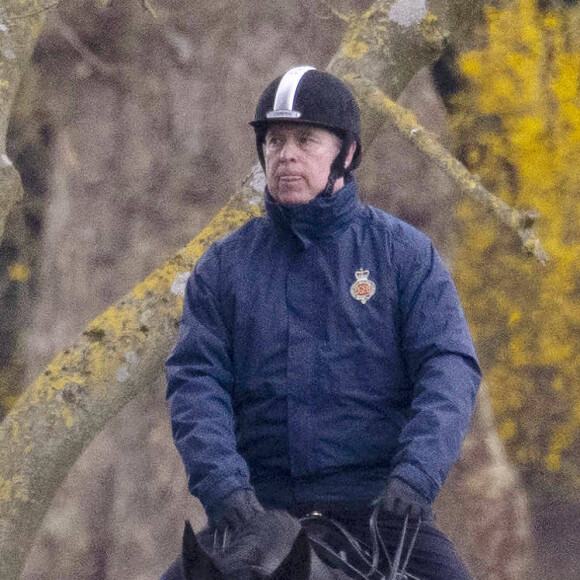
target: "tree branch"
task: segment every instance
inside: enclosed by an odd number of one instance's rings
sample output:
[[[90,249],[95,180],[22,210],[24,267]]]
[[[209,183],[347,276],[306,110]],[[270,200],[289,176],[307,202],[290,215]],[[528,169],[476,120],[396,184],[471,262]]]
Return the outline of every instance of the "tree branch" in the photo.
[[[376,108],[383,108],[388,114],[389,121],[395,129],[406,137],[422,152],[448,175],[463,194],[471,197],[483,205],[503,224],[507,226],[518,235],[521,241],[524,251],[533,256],[544,265],[549,259],[534,231],[534,226],[539,214],[532,210],[517,210],[494,195],[481,185],[480,180],[474,175],[459,161],[444,148],[435,135],[423,128],[418,122],[414,114],[389,99],[384,93],[374,88],[367,98],[374,103]]]

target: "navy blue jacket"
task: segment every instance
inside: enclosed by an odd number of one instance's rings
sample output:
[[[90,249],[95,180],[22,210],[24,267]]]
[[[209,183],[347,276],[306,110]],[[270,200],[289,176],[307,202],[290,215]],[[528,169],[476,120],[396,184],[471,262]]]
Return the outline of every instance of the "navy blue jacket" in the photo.
[[[360,204],[354,180],[331,197],[320,197],[305,205],[279,206],[267,195],[267,217],[254,219],[207,250],[188,280],[179,340],[167,363],[168,393],[174,439],[188,474],[190,491],[209,509],[234,490],[253,487],[266,507],[286,507],[306,501],[368,501],[380,494],[389,475],[397,475],[432,502],[459,453],[472,413],[481,371],[452,279],[428,238],[411,226],[378,209]],[[358,271],[363,281],[367,286],[353,286]]]

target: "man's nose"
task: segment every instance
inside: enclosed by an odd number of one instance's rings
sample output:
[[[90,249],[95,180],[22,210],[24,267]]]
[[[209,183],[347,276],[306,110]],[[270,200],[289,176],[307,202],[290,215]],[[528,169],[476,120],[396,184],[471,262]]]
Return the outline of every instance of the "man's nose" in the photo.
[[[280,158],[284,160],[295,159],[298,154],[299,149],[297,143],[291,139],[287,139],[284,143],[280,151]]]

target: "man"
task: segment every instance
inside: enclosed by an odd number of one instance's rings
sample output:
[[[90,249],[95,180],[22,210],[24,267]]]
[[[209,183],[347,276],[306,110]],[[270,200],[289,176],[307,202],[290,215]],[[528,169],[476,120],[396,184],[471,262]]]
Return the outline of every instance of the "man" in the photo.
[[[481,372],[451,277],[426,236],[385,212],[360,204],[353,172],[361,158],[359,109],[351,93],[339,79],[310,67],[296,67],[271,83],[260,98],[253,123],[258,155],[266,175],[266,217],[255,219],[211,247],[199,261],[187,285],[179,342],[167,363],[168,389],[174,440],[183,458],[191,491],[205,506],[210,526],[218,530],[235,529],[263,509],[280,508],[299,516],[316,509],[345,523],[355,535],[366,535],[369,513],[377,500],[385,509],[380,529],[388,546],[396,546],[405,515],[426,521],[420,528],[409,571],[421,578],[461,579],[470,578],[448,540],[432,524],[431,505],[458,455],[471,417]]]

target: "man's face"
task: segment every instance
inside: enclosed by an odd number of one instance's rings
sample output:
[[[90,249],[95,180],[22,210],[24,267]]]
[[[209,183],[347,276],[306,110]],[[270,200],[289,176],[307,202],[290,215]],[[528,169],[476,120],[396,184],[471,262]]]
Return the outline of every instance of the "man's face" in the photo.
[[[278,202],[285,205],[304,204],[315,198],[326,186],[330,171],[330,166],[339,152],[341,143],[339,138],[327,130],[307,125],[288,123],[274,124],[268,129],[265,140],[264,149],[266,182],[271,196]],[[341,177],[335,184],[334,191],[343,186],[344,181]]]

